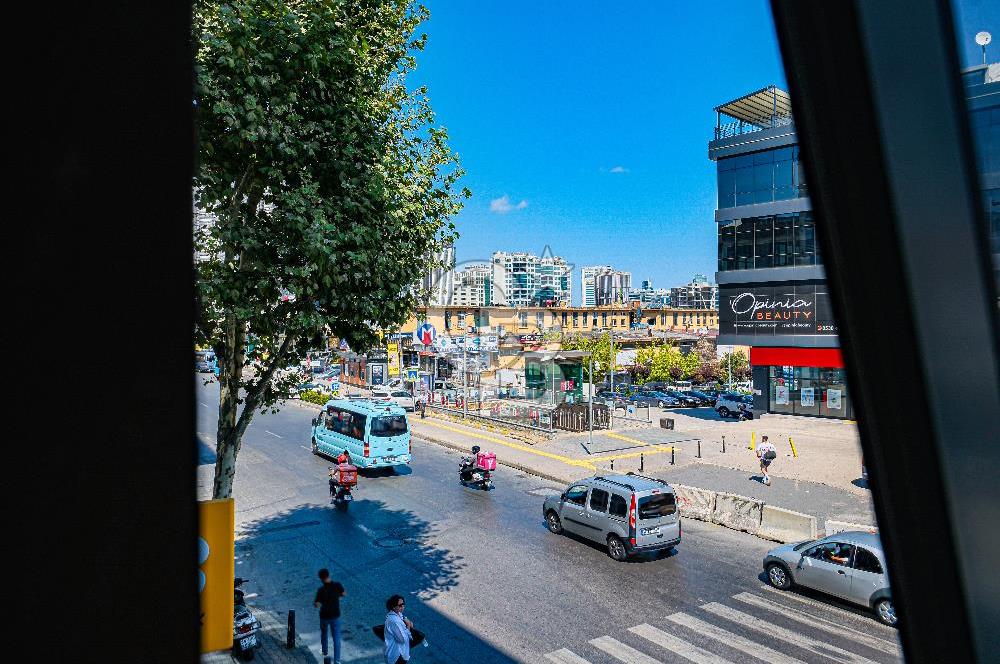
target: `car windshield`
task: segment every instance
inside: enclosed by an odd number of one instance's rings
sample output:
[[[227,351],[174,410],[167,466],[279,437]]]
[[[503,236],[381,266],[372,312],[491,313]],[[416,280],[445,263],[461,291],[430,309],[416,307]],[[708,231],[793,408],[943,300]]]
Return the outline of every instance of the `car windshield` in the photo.
[[[384,416],[373,418],[371,426],[371,435],[375,437],[390,437],[407,433],[407,426],[406,417],[402,415],[395,415],[393,416]]]
[[[640,520],[654,519],[673,514],[676,512],[676,504],[674,495],[671,493],[662,493],[643,497],[638,499],[638,512]]]

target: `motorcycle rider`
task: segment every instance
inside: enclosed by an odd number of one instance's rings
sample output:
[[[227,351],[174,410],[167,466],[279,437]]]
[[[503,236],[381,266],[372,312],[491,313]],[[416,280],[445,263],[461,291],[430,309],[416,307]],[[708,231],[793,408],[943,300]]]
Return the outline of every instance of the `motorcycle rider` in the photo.
[[[460,472],[460,476],[463,481],[470,481],[472,472],[475,468],[476,458],[481,449],[479,445],[474,445],[471,449],[472,453],[472,457],[462,457]]]

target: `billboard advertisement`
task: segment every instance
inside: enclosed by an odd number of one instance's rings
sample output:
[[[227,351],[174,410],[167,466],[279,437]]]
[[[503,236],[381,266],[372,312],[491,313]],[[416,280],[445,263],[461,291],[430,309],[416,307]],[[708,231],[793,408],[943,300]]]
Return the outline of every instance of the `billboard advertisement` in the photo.
[[[719,304],[719,334],[742,336],[775,336],[802,335],[835,337],[838,332],[825,282],[792,282],[776,284],[744,284],[720,287]]]

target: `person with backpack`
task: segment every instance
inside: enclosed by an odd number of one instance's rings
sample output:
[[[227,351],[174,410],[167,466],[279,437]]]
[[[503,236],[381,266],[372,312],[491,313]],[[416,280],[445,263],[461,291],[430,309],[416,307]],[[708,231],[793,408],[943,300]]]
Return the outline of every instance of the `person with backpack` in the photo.
[[[756,445],[756,453],[760,463],[760,469],[763,477],[762,482],[769,487],[771,483],[768,468],[771,463],[777,456],[776,449],[768,440],[768,435],[762,435],[760,444]]]

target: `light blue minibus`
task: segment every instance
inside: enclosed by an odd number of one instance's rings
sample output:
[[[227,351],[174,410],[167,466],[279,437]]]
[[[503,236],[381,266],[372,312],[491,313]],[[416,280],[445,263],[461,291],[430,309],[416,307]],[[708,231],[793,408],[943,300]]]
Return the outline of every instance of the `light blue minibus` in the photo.
[[[376,400],[368,398],[334,399],[327,402],[322,412],[313,419],[311,449],[313,453],[336,457],[346,449],[350,455],[352,463],[360,468],[379,468],[407,464],[411,461],[410,446],[411,435],[405,410],[391,401]]]

